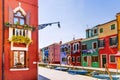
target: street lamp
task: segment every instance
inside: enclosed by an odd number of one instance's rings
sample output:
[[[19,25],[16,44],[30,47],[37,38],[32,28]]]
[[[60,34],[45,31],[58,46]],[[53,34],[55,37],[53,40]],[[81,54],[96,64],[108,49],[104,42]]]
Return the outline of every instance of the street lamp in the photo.
[[[50,26],[54,24],[57,24],[59,29],[60,27],[60,22],[53,22],[51,23],[47,23],[38,25],[38,30],[40,30],[48,26]]]

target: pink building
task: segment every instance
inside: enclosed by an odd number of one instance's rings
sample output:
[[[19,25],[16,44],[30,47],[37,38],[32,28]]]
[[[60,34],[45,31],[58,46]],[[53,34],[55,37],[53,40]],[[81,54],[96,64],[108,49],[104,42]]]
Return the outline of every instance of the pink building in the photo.
[[[56,43],[52,44],[48,46],[49,48],[49,63],[55,64],[59,64],[60,62],[60,44]]]

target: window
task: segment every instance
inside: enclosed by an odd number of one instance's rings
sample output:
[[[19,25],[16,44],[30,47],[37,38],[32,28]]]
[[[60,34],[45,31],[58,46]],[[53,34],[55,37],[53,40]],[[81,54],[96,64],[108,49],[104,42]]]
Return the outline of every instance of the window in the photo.
[[[98,40],[98,47],[104,47],[105,45],[105,40],[104,39],[102,40]]]
[[[113,38],[109,38],[109,42],[110,46],[117,45],[117,37],[111,37]]]
[[[82,45],[82,50],[87,50],[87,45]]]
[[[81,62],[81,57],[80,56],[77,58],[77,62]]]
[[[103,28],[100,28],[100,33],[103,33]]]
[[[25,15],[24,17],[20,11],[19,11],[15,13],[14,16],[14,24],[19,23],[21,25],[25,24]]]
[[[62,46],[61,51],[62,52],[64,52],[64,48]]]
[[[94,29],[94,34],[97,34],[97,29]]]
[[[97,47],[97,43],[95,41],[92,46],[93,46],[93,49],[96,49]]]
[[[111,26],[111,30],[114,30],[115,28],[115,24],[112,24]]]
[[[85,62],[87,62],[87,56],[85,56],[84,59]]]
[[[62,58],[62,62],[66,62],[68,60],[66,58]]]
[[[74,52],[76,49],[76,45],[74,43],[73,48]]]
[[[15,68],[19,68],[28,67],[28,60],[27,56],[26,51],[13,51],[12,55],[13,53],[13,57],[11,61],[12,62],[12,66],[10,67]]]
[[[77,42],[76,47],[78,51],[79,49],[79,44]]]
[[[92,56],[92,62],[98,62],[98,56]]]
[[[74,43],[73,47],[74,49],[74,51],[79,50],[79,44],[78,43]]]
[[[70,52],[71,50],[71,46],[69,44],[68,49]]]
[[[111,63],[115,63],[115,56],[114,55],[110,55],[110,61]]]
[[[72,57],[72,62],[75,62],[75,57]]]
[[[63,50],[68,51],[68,48],[66,47],[63,48],[65,49]]]

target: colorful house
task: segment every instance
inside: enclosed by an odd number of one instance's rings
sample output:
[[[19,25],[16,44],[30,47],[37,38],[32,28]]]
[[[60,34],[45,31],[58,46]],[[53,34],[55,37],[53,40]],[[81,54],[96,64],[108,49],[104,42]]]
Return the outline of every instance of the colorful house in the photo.
[[[55,43],[53,44],[52,44],[48,46],[49,50],[49,63],[56,64],[60,64],[60,44],[56,43]]]
[[[78,39],[75,39],[70,42],[69,41],[70,46],[70,50],[71,52],[70,51],[71,55],[71,59],[70,64],[76,66],[81,66],[81,42],[82,38]]]
[[[81,41],[82,47],[82,66],[91,67],[99,67],[99,60],[98,55],[99,57],[98,50],[98,35],[97,37],[98,33],[98,27],[96,26],[91,29],[87,29],[86,32],[86,39],[84,39]]]
[[[3,34],[1,33],[3,35],[2,40],[0,40],[2,44],[1,46],[3,47],[0,51],[3,56],[2,56],[4,60],[4,64],[2,64],[2,74],[0,70],[0,80],[2,79],[3,80],[37,80],[38,76],[37,68],[38,56],[38,29],[37,31],[38,23],[38,0],[11,0],[13,1],[8,0],[4,0],[4,24],[5,26],[1,26],[1,32],[3,29]],[[1,58],[0,56],[0,59],[2,62]],[[1,22],[0,25],[2,24]],[[4,29],[2,28],[4,27]],[[2,50],[3,48],[3,52]],[[0,63],[2,63],[1,61]]]
[[[41,49],[41,57],[42,55],[41,59],[42,61],[40,62],[47,63],[49,62],[49,52],[48,47],[45,47]]]
[[[67,54],[68,48],[68,44],[61,44],[60,49],[60,64],[62,64],[66,65],[67,63]]]
[[[80,66],[81,64],[81,42],[79,42],[83,39],[75,39],[77,40],[73,40],[65,43],[61,45],[61,54],[60,52],[61,56],[61,64],[65,64],[69,65]]]
[[[107,64],[108,68],[116,68],[116,61],[115,54],[116,54],[118,50],[117,46],[118,42],[117,31],[117,24],[116,20],[112,20],[112,21],[107,22],[103,24],[99,25],[98,29],[99,35],[98,34],[99,42],[98,40],[99,44],[99,50],[100,62],[100,66],[101,68],[105,67],[104,64]]]

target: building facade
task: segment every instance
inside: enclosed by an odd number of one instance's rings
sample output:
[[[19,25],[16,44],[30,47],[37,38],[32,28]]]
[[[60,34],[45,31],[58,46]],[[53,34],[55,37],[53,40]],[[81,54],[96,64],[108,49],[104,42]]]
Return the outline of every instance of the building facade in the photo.
[[[99,39],[99,50],[100,62],[100,66],[101,68],[106,67],[103,65],[107,63],[107,66],[110,68],[116,68],[116,59],[115,54],[116,54],[118,50],[118,46],[117,48],[118,44],[118,40],[117,31],[117,24],[116,20],[111,20],[113,21],[110,21],[106,23],[99,25],[98,29],[99,33],[98,37]]]
[[[86,39],[84,39],[81,41],[82,47],[82,66],[91,67],[99,67],[99,60],[98,45],[98,27],[96,26],[91,29],[87,29],[86,32]]]
[[[61,44],[60,49],[60,64],[64,64],[64,65],[68,64],[67,57],[68,45],[69,44]]]
[[[37,80],[38,76],[37,68],[38,54],[38,29],[37,31],[38,23],[38,0],[18,0],[11,0],[13,1],[8,0],[4,0],[4,31],[2,35],[4,36],[3,39],[4,44],[2,44],[4,49],[4,51],[0,54],[4,54],[4,56],[2,56],[4,60],[4,68],[0,70],[3,70],[2,74],[4,79],[5,80]],[[0,75],[0,80],[1,80],[1,76]]]
[[[56,43],[49,45],[49,63],[56,64],[60,64],[60,44]]]
[[[81,42],[82,38],[78,39],[76,39],[70,42],[69,44],[71,44],[70,47],[71,45],[70,49],[71,53],[71,59],[70,64],[76,66],[81,66]]]

